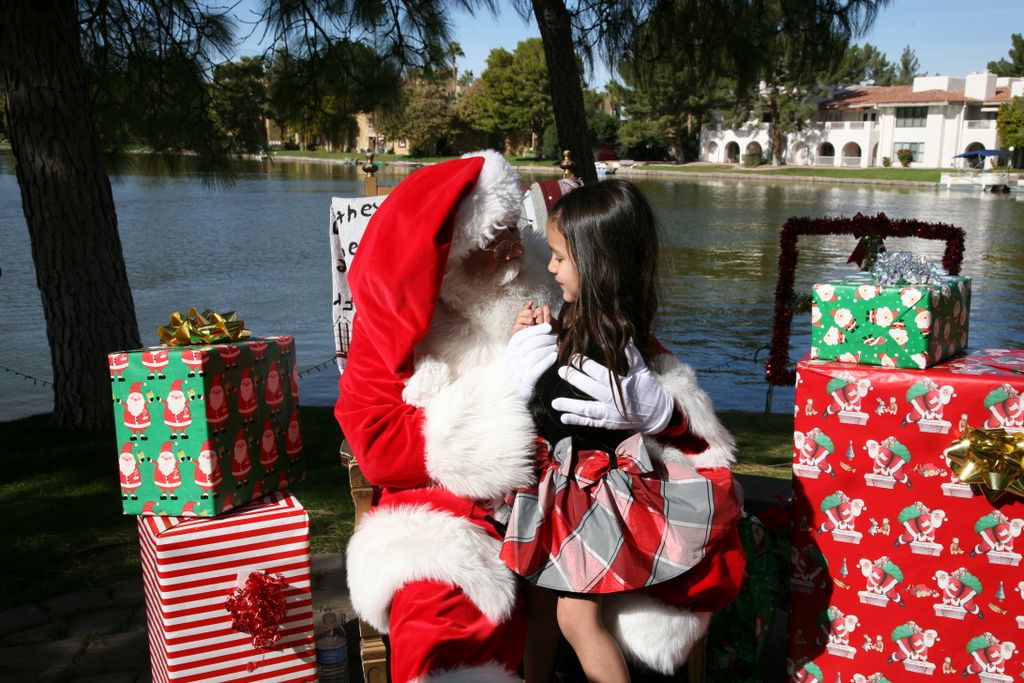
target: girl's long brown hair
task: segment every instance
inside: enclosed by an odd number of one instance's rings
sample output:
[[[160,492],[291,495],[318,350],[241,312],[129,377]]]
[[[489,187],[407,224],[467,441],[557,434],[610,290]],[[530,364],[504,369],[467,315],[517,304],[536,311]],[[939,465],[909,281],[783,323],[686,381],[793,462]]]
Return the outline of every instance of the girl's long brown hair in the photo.
[[[586,355],[608,367],[614,376],[621,400],[621,384],[618,378],[628,373],[624,349],[632,339],[647,364],[655,356],[655,341],[652,334],[655,316],[658,308],[657,281],[657,265],[659,250],[658,228],[651,206],[637,188],[628,181],[612,179],[576,189],[561,198],[549,212],[549,220],[565,238],[570,258],[575,265],[579,275],[579,294],[576,301],[562,306],[559,345],[559,365],[569,364],[576,355]]]

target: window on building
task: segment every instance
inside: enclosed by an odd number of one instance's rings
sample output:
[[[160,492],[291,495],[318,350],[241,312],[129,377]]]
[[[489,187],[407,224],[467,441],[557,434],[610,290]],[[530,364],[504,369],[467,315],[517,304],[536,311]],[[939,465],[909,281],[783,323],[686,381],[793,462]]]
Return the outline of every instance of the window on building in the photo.
[[[866,112],[861,114],[861,120],[865,122],[877,122],[877,112]]]
[[[927,122],[928,107],[924,106],[918,107],[897,107],[896,114],[896,127],[925,127]]]
[[[902,149],[908,149],[913,153],[912,162],[919,162],[923,160],[924,143],[918,142],[896,142],[893,147],[893,151],[892,158],[897,158],[898,156],[897,152]]]

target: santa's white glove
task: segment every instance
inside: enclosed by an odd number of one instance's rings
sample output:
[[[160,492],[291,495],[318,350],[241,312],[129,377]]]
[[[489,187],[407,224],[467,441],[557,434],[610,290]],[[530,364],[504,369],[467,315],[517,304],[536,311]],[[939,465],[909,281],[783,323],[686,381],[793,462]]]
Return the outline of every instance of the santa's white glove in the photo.
[[[634,344],[630,342],[626,349],[626,356],[629,366],[628,374],[621,378],[625,412],[619,404],[615,386],[607,368],[593,360],[583,357],[581,367],[563,366],[558,369],[559,375],[576,388],[595,399],[590,401],[562,397],[554,399],[551,406],[562,413],[561,420],[563,424],[585,426],[616,430],[634,430],[648,434],[656,434],[667,428],[673,414],[674,402],[648,367]]]
[[[513,335],[508,343],[504,356],[504,361],[511,374],[516,393],[524,400],[529,400],[541,375],[552,366],[557,358],[557,336],[551,332],[552,328],[549,322],[524,328]]]

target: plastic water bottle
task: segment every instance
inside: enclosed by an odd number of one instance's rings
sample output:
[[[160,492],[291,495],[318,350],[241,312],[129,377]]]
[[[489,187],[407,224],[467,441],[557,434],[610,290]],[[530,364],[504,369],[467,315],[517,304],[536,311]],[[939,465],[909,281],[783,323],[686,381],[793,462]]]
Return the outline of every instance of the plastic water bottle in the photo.
[[[315,632],[315,643],[319,683],[348,683],[348,658],[346,637],[343,623],[339,621],[337,614],[332,611],[327,611],[322,615],[319,626]]]

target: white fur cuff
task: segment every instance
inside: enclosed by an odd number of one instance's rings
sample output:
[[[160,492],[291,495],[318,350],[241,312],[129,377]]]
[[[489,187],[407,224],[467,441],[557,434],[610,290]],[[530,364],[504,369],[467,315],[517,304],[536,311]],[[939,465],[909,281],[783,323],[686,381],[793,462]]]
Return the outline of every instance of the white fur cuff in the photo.
[[[533,482],[534,431],[532,420],[525,404],[514,392],[508,372],[502,363],[495,363],[478,371],[468,373],[439,391],[426,406],[424,427],[427,471],[431,478],[455,494],[477,500],[493,500]]]
[[[423,506],[403,506],[370,511],[359,524],[347,547],[347,578],[353,607],[362,619],[384,634],[388,631],[390,606],[394,594],[406,584],[420,580],[444,582],[458,586],[486,617],[495,623],[503,623],[511,614],[515,599],[515,576],[499,559],[500,543],[467,520]]]
[[[710,621],[710,612],[696,613],[670,606],[644,594],[627,593],[607,596],[602,605],[602,614],[605,625],[619,644],[626,657],[662,674],[670,675],[685,663],[693,647],[706,632]]]
[[[711,398],[700,387],[693,369],[670,354],[660,354],[656,361],[657,366],[656,371],[662,386],[682,410],[688,422],[690,430],[708,443],[709,447],[706,451],[696,456],[688,457],[687,462],[694,467],[728,467],[735,462],[735,443],[733,437],[717,418]]]

